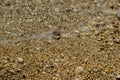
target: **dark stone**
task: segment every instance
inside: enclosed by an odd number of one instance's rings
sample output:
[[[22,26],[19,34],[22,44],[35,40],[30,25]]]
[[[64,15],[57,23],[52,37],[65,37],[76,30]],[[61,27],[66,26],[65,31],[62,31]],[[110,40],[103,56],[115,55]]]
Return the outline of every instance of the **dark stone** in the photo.
[[[116,80],[120,80],[120,76],[119,74],[116,78]]]
[[[23,77],[24,80],[26,77],[26,75],[21,76]]]
[[[120,80],[120,78],[116,78],[116,80]]]
[[[53,31],[53,35],[56,36],[60,36],[60,29],[56,29]]]
[[[57,40],[61,39],[60,38],[61,33],[59,28],[57,29],[55,29],[52,34],[53,34],[53,38]]]
[[[10,6],[12,4],[9,2],[4,5],[6,6]]]

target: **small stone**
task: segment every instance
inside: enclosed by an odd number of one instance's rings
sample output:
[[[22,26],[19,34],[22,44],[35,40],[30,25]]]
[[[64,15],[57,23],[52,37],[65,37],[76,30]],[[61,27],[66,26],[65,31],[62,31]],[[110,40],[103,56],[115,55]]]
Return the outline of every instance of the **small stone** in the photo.
[[[78,30],[74,30],[75,35],[76,34],[79,34],[80,31]]]
[[[53,31],[53,35],[58,36],[60,36],[60,29],[58,28]]]
[[[110,41],[106,44],[113,46],[114,44],[115,43],[111,41],[110,43]]]
[[[56,29],[52,32],[53,36],[54,39],[59,40],[60,38],[61,33],[59,28]]]
[[[62,38],[65,38],[70,39],[71,37],[70,33],[63,33],[62,36]]]
[[[59,40],[60,38],[60,36],[53,36],[54,39]]]
[[[79,66],[75,69],[75,73],[78,74],[83,72],[84,71],[83,67]]]
[[[76,12],[79,11],[75,8],[74,7],[73,12]]]
[[[16,72],[13,70],[8,70],[8,72],[14,74]]]
[[[73,80],[83,80],[83,79],[80,75],[79,77],[77,77]]]
[[[74,36],[79,37],[80,37],[80,33],[79,35],[80,31],[78,30],[74,30],[74,34],[75,32]]]
[[[80,78],[75,78],[75,80],[80,80]]]
[[[11,4],[9,1],[4,5],[8,6],[12,5]]]
[[[87,62],[89,57],[88,57],[84,59],[84,62]]]
[[[23,63],[24,62],[23,58],[19,57],[17,59],[19,63]]]
[[[55,75],[56,77],[60,77],[60,74],[56,73]]]
[[[117,75],[116,78],[116,80],[120,80],[120,75]]]
[[[120,21],[120,9],[117,13],[117,17]]]

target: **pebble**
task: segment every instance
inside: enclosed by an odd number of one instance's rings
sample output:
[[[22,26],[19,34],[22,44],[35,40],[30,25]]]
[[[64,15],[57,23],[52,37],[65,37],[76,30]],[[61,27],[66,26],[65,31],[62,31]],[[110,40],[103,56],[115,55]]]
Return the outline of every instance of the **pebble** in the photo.
[[[75,78],[75,80],[82,80],[79,78]]]
[[[59,40],[60,38],[61,33],[59,28],[56,29],[52,32],[53,36],[54,39]]]
[[[117,75],[116,78],[116,80],[120,80],[120,75]]]
[[[60,38],[60,36],[53,36],[54,39],[59,40]]]
[[[74,36],[79,37],[80,37],[80,31],[78,30],[74,30]]]
[[[17,57],[17,59],[19,63],[23,63],[24,62],[23,58],[19,57]]]
[[[74,30],[74,33],[78,34],[80,31],[78,30]]]
[[[84,68],[80,66],[78,66],[77,68],[76,66],[75,73],[77,74],[82,73],[84,70]]]
[[[82,80],[84,79],[80,76],[79,76],[74,79],[75,80]]]
[[[13,70],[8,70],[8,72],[14,74],[16,72]]]
[[[69,35],[67,33],[63,33],[62,36],[64,38],[65,38]]]
[[[120,9],[117,13],[117,17],[120,21]]]
[[[60,29],[58,28],[53,31],[53,35],[58,36],[60,36]]]

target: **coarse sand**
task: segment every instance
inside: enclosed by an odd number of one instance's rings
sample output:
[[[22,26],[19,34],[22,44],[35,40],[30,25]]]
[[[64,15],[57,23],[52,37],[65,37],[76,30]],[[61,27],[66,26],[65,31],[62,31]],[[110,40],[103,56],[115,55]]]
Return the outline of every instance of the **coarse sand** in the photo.
[[[120,21],[120,0],[0,0],[0,80],[116,80],[120,79]]]

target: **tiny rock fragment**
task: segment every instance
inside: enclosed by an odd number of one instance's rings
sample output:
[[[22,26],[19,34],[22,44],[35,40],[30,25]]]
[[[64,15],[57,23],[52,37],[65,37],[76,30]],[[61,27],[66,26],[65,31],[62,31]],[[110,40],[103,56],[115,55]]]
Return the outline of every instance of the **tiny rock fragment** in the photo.
[[[12,4],[8,1],[9,2],[5,3],[5,6],[10,6]]]
[[[117,75],[116,78],[116,80],[120,80],[120,75]]]
[[[89,57],[88,57],[84,59],[84,62],[87,62]]]
[[[53,36],[54,39],[59,40],[60,38],[61,33],[59,28],[56,29],[52,32]]]
[[[19,63],[23,63],[24,62],[23,58],[19,57],[17,59]]]
[[[80,31],[78,30],[74,30],[74,33],[78,34]]]
[[[120,21],[120,9],[117,13],[117,17]]]
[[[75,80],[82,80],[79,78],[75,78]]]
[[[80,31],[78,30],[74,30],[75,35],[76,37],[80,37],[80,33],[79,35]]]
[[[67,39],[71,38],[71,37],[70,33],[63,33],[62,36],[62,38],[69,38]]]
[[[83,79],[80,75],[79,77],[77,77],[73,80],[83,80]]]
[[[114,43],[119,44],[120,44],[120,40],[118,39],[116,39],[115,38]]]
[[[83,67],[79,66],[77,68],[76,66],[75,73],[77,74],[82,73],[84,71]]]
[[[60,36],[60,29],[58,28],[53,31],[53,35],[58,36]]]
[[[16,72],[13,70],[8,70],[9,73],[14,74]]]
[[[61,39],[60,38],[60,36],[54,36],[53,38],[57,40]]]

